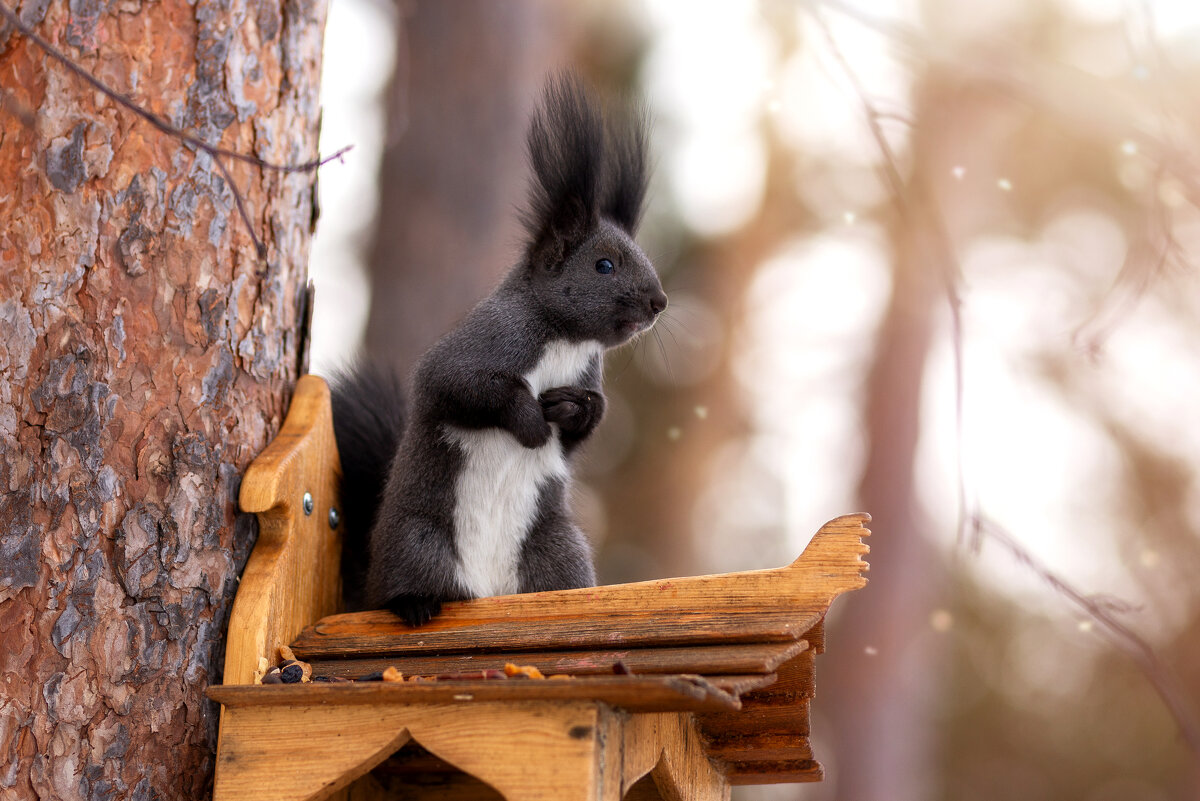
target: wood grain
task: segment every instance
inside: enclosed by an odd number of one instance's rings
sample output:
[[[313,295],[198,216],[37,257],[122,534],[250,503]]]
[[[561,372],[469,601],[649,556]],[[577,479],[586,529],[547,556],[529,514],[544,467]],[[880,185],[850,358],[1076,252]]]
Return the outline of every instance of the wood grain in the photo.
[[[871,533],[865,527],[868,514],[842,516],[824,525],[795,563],[776,569],[652,581],[574,590],[493,597],[446,604],[438,618],[417,629],[409,628],[388,611],[378,611],[328,616],[303,631],[293,645],[313,658],[489,651],[578,650],[792,641],[800,639],[820,621],[832,600],[839,594],[866,585],[864,555],[870,550],[861,538]]]
[[[619,742],[619,721],[606,706],[593,703],[555,703],[539,702],[457,705],[361,704],[227,706],[213,798],[252,801],[317,801],[342,790],[412,738],[438,757],[494,787],[509,801],[529,801],[564,798],[617,800],[615,781],[603,782],[599,748],[607,741]],[[491,732],[486,748],[481,748],[481,732]]]
[[[737,697],[699,676],[671,675],[667,676],[630,676],[584,677],[562,680],[505,679],[403,683],[377,682],[358,682],[351,684],[322,684],[216,686],[208,689],[207,696],[229,708],[336,705],[351,706],[367,705],[376,706],[407,704],[476,704],[496,702],[551,701],[597,701],[632,711],[711,711],[736,710],[740,705]]]
[[[276,664],[279,646],[288,644],[308,624],[340,608],[340,535],[329,526],[329,509],[336,505],[337,482],[340,469],[333,432],[328,387],[322,379],[303,375],[297,384],[286,420],[279,434],[249,467],[242,481],[239,501],[243,511],[259,513],[259,538],[244,571],[231,614],[227,637],[224,684],[252,684],[260,658]],[[302,505],[305,492],[313,495],[313,513],[306,514]]]
[[[789,761],[733,763],[729,768],[727,775],[732,786],[789,783],[819,782],[824,779],[823,767],[813,759]]]
[[[406,676],[417,675],[426,676],[502,668],[507,662],[538,667],[544,674],[597,675],[613,675],[615,665],[619,662],[634,674],[659,674],[684,673],[705,675],[770,673],[808,648],[807,640],[794,641],[674,648],[647,648],[562,652],[522,652],[396,655],[366,659],[332,659],[315,657],[298,645],[293,646],[298,658],[312,662],[314,676],[357,678],[394,666]]]
[[[730,786],[722,770],[714,764],[707,753],[705,741],[696,726],[694,715],[672,714],[647,715],[629,715],[623,718],[621,752],[622,796],[646,776],[650,776],[659,795],[665,801],[728,801]]]
[[[776,762],[806,760],[813,760],[813,753],[808,739],[791,734],[767,733],[725,735],[709,738],[707,744],[707,752],[709,756],[729,762],[745,763],[750,762]]]
[[[807,737],[810,732],[808,699],[802,699],[792,703],[754,708],[744,708],[734,713],[707,713],[697,715],[698,721],[704,731],[714,736],[725,733],[739,733],[754,734],[767,731],[791,734],[800,737]]]

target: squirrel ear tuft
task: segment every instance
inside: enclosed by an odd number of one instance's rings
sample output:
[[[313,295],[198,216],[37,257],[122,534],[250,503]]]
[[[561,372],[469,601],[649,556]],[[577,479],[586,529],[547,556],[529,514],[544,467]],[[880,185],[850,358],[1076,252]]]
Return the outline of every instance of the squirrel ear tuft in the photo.
[[[607,132],[604,190],[600,212],[624,229],[631,237],[636,233],[641,216],[648,183],[647,151],[648,129],[647,113],[641,105],[627,105],[618,113],[611,114]]]
[[[540,106],[532,118],[527,140],[529,161],[533,171],[528,206],[521,218],[529,234],[528,257],[534,265],[554,268],[596,227],[599,218],[601,193],[604,181],[605,127],[599,110],[589,99],[577,79],[569,75],[563,75],[548,81]]]

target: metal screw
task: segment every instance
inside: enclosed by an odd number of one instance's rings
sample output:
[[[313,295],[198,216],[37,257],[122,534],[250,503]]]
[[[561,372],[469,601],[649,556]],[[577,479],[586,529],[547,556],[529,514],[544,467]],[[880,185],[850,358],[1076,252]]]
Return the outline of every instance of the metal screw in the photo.
[[[340,521],[340,517],[336,508],[332,507],[329,510],[328,521],[331,529],[337,529]]]
[[[303,508],[306,515],[311,515],[314,508],[314,501],[311,493],[306,492],[303,497]]]

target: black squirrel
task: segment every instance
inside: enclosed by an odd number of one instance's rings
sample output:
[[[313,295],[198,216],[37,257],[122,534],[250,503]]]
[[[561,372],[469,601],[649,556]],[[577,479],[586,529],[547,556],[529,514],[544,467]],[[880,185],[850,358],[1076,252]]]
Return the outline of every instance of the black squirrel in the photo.
[[[333,389],[334,428],[344,470],[341,487],[346,548],[342,566],[348,608],[388,608],[414,627],[436,615],[444,601],[513,593],[592,586],[596,579],[588,541],[571,519],[567,501],[570,456],[601,420],[606,407],[601,385],[603,352],[650,328],[668,303],[652,264],[633,239],[641,214],[648,176],[645,116],[637,110],[605,117],[574,78],[551,79],[531,123],[526,143],[533,174],[528,207],[521,216],[527,235],[523,256],[499,286],[420,359],[411,378],[411,401],[406,410],[399,380],[385,369],[363,365],[335,379]]]

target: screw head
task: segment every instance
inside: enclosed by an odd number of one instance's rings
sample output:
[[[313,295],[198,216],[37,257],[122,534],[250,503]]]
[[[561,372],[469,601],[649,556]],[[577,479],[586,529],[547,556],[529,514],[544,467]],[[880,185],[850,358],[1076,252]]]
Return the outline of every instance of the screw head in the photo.
[[[337,509],[333,507],[330,507],[328,516],[328,520],[330,528],[336,530],[340,522],[340,517]]]
[[[311,515],[314,508],[314,501],[311,492],[306,492],[303,497],[303,508],[306,515]]]

